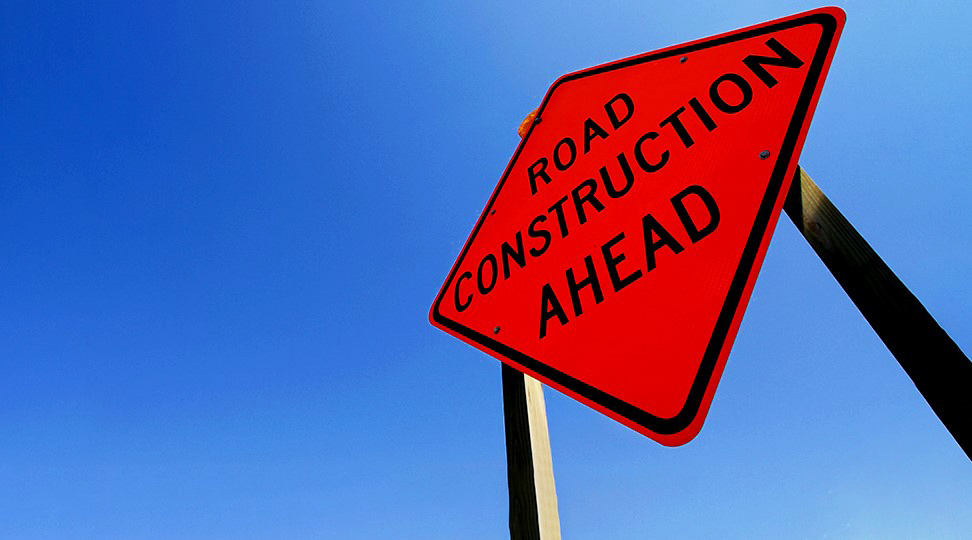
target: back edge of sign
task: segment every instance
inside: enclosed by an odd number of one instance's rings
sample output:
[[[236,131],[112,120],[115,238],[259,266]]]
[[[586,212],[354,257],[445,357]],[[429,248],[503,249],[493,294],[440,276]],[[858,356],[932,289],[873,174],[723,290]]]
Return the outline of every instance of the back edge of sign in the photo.
[[[770,182],[750,238],[709,344],[698,376],[684,405],[678,414],[667,418],[658,417],[560,372],[489,335],[475,330],[443,315],[439,308],[478,232],[532,132],[532,126],[521,142],[431,307],[430,322],[435,326],[523,372],[561,391],[664,445],[673,446],[685,444],[697,435],[704,421],[767,249],[787,192],[797,168],[798,158],[845,20],[845,14],[840,8],[826,7],[585,69],[562,76],[548,90],[538,111],[540,118],[552,94],[565,82],[630,65],[679,55],[803,25],[820,25],[822,32],[795,110],[787,128],[781,151],[777,157]]]

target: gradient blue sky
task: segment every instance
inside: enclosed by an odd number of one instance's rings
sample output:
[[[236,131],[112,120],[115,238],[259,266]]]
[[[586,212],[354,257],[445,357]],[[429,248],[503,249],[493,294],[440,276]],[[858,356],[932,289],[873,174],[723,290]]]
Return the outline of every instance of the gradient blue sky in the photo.
[[[0,6],[0,142],[3,170],[0,201],[0,538],[21,539],[495,539],[507,536],[504,445],[498,362],[429,326],[428,307],[518,141],[515,126],[564,72],[817,7],[809,2],[231,2],[7,2]],[[564,537],[580,539],[699,538],[969,538],[972,467],[892,358],[788,220],[778,228],[704,429],[687,447],[665,448],[560,394],[546,393]],[[970,174],[972,7],[969,2],[845,2],[848,21],[803,152],[801,163],[966,351],[972,351]]]

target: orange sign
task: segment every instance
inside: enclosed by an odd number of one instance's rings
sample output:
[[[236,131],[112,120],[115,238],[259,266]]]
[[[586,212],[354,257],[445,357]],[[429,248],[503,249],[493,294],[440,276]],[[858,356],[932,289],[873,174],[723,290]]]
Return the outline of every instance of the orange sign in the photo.
[[[797,160],[844,21],[840,8],[824,8],[568,74],[554,82],[431,308],[432,324],[666,445],[682,445],[697,434],[707,412],[797,165]]]

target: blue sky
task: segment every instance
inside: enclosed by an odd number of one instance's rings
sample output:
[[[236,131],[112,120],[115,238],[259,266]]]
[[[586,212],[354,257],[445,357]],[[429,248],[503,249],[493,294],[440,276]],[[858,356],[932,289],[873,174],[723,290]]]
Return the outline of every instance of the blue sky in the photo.
[[[561,73],[817,7],[808,2],[426,2],[48,3],[9,1],[0,8],[0,111],[4,172],[0,190],[0,538],[293,538],[495,539],[506,536],[505,460],[498,362],[429,326],[427,309],[519,140],[514,129]],[[966,538],[971,527],[972,471],[968,460],[802,238],[784,217],[777,229],[705,427],[688,446],[667,449],[560,394],[546,392],[563,531],[569,538]],[[848,20],[800,162],[966,352],[972,350],[972,324],[969,317],[972,219],[967,209],[972,40],[969,3],[846,2]]]

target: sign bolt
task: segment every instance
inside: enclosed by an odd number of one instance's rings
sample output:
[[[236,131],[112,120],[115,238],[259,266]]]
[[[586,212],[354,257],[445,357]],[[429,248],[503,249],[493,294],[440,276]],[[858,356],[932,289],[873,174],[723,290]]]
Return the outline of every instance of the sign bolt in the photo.
[[[766,150],[762,150],[759,155],[760,159],[767,159],[770,155],[770,151]]]
[[[495,209],[491,209],[489,213],[492,215],[495,214]]]
[[[498,334],[500,332],[500,328],[501,327],[498,326],[494,327],[493,332],[494,334]]]
[[[685,56],[681,56],[679,60],[680,63],[685,63],[687,61],[687,57]]]

